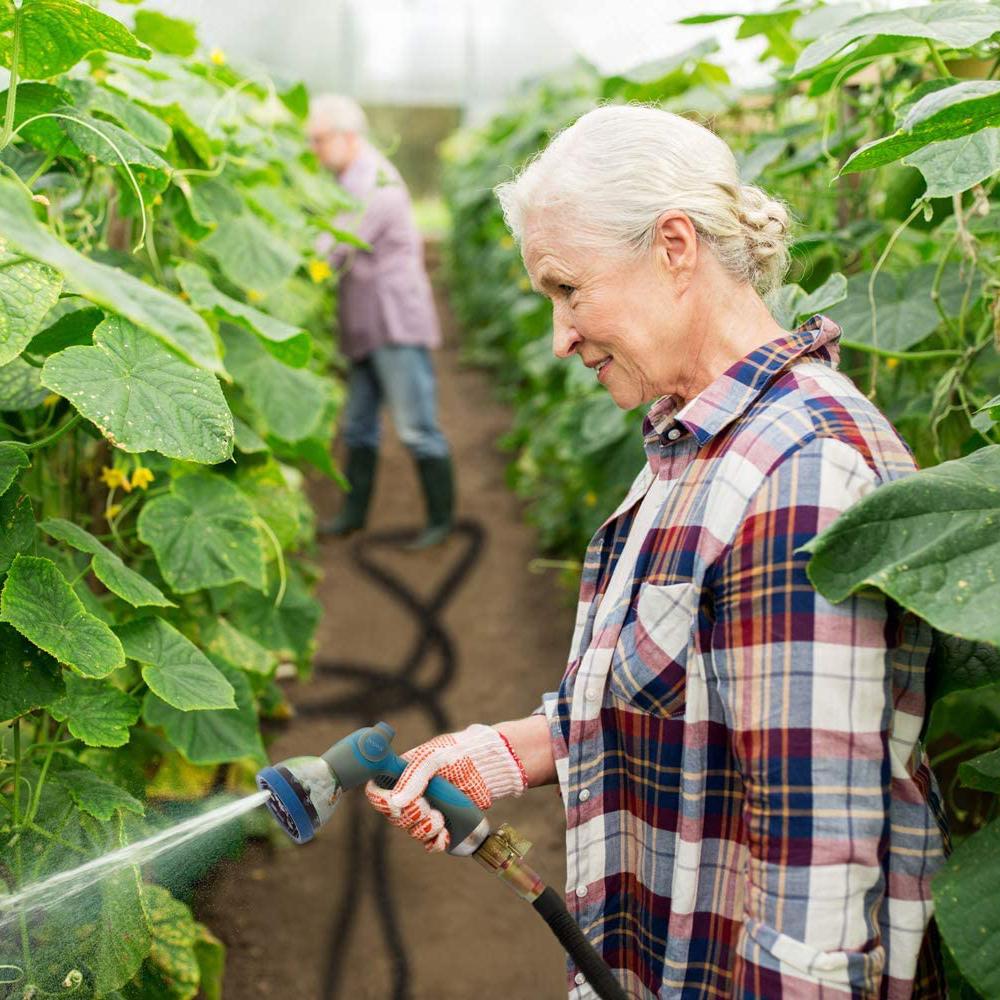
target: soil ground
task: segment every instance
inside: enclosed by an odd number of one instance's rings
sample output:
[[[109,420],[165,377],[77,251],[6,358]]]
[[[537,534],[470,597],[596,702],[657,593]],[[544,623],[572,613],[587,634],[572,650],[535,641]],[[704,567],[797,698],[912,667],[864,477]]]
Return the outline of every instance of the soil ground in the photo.
[[[198,913],[227,944],[225,995],[228,1000],[268,997],[334,1000],[324,987],[335,920],[343,901],[349,866],[361,866],[361,889],[335,995],[346,1000],[507,998],[545,1000],[565,997],[564,955],[544,923],[526,904],[472,860],[427,854],[399,831],[389,830],[386,871],[406,957],[405,982],[399,982],[376,903],[374,870],[368,871],[380,819],[366,804],[343,801],[327,827],[307,846],[253,842],[238,861],[224,862],[199,897]],[[494,445],[509,423],[509,412],[493,399],[488,376],[459,366],[457,336],[440,288],[436,289],[447,340],[436,357],[441,422],[454,450],[460,517],[480,522],[486,535],[481,557],[440,617],[456,645],[458,669],[439,701],[454,729],[475,721],[491,722],[530,714],[543,692],[558,685],[572,632],[573,610],[554,575],[533,575],[527,567],[537,553],[534,532],[524,524],[519,503],[503,483],[507,459]],[[318,659],[335,657],[390,668],[402,661],[414,637],[414,620],[348,560],[349,541],[323,541],[318,556],[325,575],[317,594],[326,611],[318,634]],[[565,878],[563,810],[555,788],[543,788],[518,799],[501,801],[490,813],[495,823],[509,821],[534,844],[528,859],[549,883],[561,891]],[[370,527],[374,532],[419,524],[423,504],[412,464],[387,421]],[[319,752],[366,720],[310,716],[295,717],[268,747],[272,760]],[[379,561],[426,596],[462,555],[462,539],[453,538],[440,548],[418,554],[379,550]],[[397,730],[396,749],[408,748],[436,732],[426,712],[417,707],[400,710],[390,720]],[[343,692],[343,681],[319,677],[288,689],[291,701],[300,704]],[[315,482],[312,493],[319,516],[330,516],[340,501],[333,484]],[[415,679],[436,669],[433,655],[421,664]]]

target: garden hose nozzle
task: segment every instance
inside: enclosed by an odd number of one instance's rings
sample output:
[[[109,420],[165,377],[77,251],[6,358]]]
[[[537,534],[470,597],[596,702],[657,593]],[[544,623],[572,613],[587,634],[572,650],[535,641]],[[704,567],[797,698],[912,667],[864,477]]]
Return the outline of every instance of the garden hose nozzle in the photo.
[[[269,793],[267,805],[283,829],[299,844],[307,843],[332,814],[343,791],[358,788],[372,779],[385,788],[392,788],[408,764],[390,748],[395,730],[384,721],[373,726],[359,729],[334,744],[320,757],[294,757],[260,771],[256,777],[258,788]],[[425,794],[431,805],[443,814],[450,836],[449,853],[461,856],[473,854],[489,834],[489,825],[482,811],[463,793],[440,776],[435,776],[428,785]]]

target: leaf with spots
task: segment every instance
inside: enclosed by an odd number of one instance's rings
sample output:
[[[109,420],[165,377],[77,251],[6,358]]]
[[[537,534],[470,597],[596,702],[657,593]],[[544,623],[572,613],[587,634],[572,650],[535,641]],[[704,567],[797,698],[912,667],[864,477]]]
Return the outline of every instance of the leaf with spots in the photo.
[[[49,388],[70,400],[115,446],[132,453],[154,451],[173,458],[204,463],[222,462],[232,456],[234,432],[233,419],[215,375],[194,368],[161,345],[155,338],[122,317],[111,316],[94,329],[94,346],[72,346],[46,360],[41,379]]]
[[[195,473],[172,481],[170,493],[152,499],[143,507],[138,520],[139,539],[152,548],[164,578],[176,593],[186,593],[241,581],[260,591],[266,587],[265,551],[255,519],[256,515],[250,502],[239,489],[221,477]]]
[[[942,631],[967,639],[1000,645],[1000,619],[995,610],[1000,600],[1000,445],[996,445],[881,486],[849,510],[804,548],[813,554],[807,574],[820,592],[831,601],[838,602],[865,586],[877,588]]]
[[[141,705],[135,698],[106,681],[85,679],[67,671],[64,675],[66,693],[51,705],[50,712],[57,721],[65,722],[71,735],[92,747],[121,747],[130,741],[130,727],[138,720]]]
[[[38,331],[45,316],[56,302],[62,287],[62,276],[51,267],[5,249],[0,238],[0,365],[4,365],[19,355]]]
[[[0,722],[7,722],[35,709],[49,706],[64,693],[62,671],[58,663],[50,656],[29,642],[7,624],[0,624]]]

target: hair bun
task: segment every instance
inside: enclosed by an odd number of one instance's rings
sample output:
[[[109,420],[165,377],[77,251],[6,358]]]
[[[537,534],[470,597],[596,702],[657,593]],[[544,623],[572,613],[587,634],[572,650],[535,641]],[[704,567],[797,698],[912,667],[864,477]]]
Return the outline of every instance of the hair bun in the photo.
[[[751,269],[754,273],[753,283],[761,289],[772,289],[778,285],[788,266],[789,258],[787,239],[790,226],[790,216],[784,204],[754,185],[741,185],[738,197],[739,224],[743,227],[747,253],[751,261]]]

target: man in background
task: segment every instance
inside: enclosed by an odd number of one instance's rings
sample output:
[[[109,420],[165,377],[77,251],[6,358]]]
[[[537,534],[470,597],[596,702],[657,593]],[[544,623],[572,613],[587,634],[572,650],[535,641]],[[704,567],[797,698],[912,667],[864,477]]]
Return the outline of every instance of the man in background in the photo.
[[[312,99],[307,127],[310,143],[319,160],[363,207],[359,218],[337,222],[350,227],[372,248],[368,252],[337,244],[330,253],[331,266],[342,271],[339,283],[340,348],[351,364],[342,433],[348,450],[345,473],[351,487],[340,513],[333,521],[319,526],[322,533],[342,536],[363,528],[373,489],[380,436],[379,413],[383,401],[388,405],[398,436],[414,457],[427,510],[427,525],[411,547],[421,548],[442,542],[451,531],[454,487],[450,449],[437,423],[436,386],[430,351],[442,342],[430,284],[424,266],[422,240],[413,219],[408,191],[396,168],[367,140],[367,120],[361,107],[348,97],[329,94]]]

